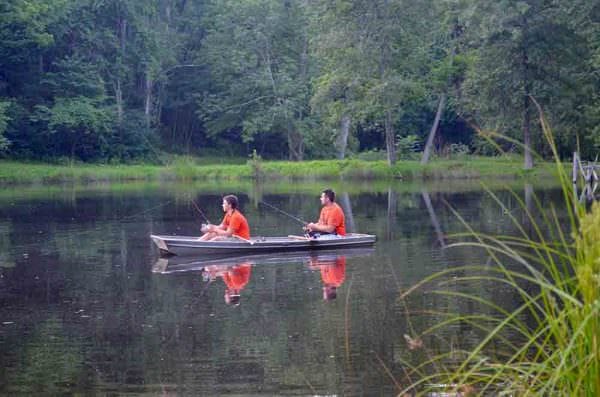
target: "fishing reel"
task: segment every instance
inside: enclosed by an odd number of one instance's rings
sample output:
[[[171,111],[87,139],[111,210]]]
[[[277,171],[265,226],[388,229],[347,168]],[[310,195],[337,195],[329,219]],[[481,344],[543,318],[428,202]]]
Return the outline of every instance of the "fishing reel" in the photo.
[[[207,233],[209,230],[209,224],[202,223],[201,226],[201,232],[203,233]]]

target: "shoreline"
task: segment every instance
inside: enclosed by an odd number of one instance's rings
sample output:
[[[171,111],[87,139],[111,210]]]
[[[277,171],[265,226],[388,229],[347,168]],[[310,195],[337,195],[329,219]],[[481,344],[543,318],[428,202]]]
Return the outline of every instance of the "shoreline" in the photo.
[[[150,182],[177,181],[226,180],[231,181],[264,180],[299,180],[303,181],[320,180],[345,180],[368,181],[402,180],[411,181],[473,179],[491,178],[496,179],[520,179],[550,177],[556,173],[556,164],[552,162],[538,163],[533,170],[523,170],[521,159],[512,158],[468,156],[454,159],[438,159],[423,167],[417,160],[401,160],[391,167],[384,161],[344,160],[319,160],[299,162],[281,161],[249,161],[245,164],[195,164],[193,160],[178,162],[168,165],[125,165],[85,164],[63,165],[9,161],[0,161],[0,186],[34,184],[117,182],[144,181]]]

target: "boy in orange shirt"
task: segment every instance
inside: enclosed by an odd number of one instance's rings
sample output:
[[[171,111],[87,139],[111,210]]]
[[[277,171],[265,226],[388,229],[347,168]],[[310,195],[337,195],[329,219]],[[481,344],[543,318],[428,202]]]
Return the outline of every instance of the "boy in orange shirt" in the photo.
[[[232,195],[228,195],[223,198],[222,207],[225,215],[221,224],[219,225],[205,225],[202,230],[205,234],[200,237],[200,241],[207,241],[224,240],[230,238],[236,238],[244,240],[248,240],[250,237],[250,231],[248,223],[245,217],[238,209],[238,200],[236,196]]]
[[[345,236],[346,232],[345,227],[345,217],[342,209],[335,201],[335,193],[330,189],[326,189],[321,192],[320,200],[323,207],[321,210],[318,222],[314,223],[308,223],[304,228],[304,229],[310,237],[317,238],[324,236],[328,236],[325,238],[336,238]]]

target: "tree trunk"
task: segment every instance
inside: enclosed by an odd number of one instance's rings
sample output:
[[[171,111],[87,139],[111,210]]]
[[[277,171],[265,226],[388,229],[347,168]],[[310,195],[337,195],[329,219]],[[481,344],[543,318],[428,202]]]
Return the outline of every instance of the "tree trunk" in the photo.
[[[356,228],[351,204],[349,194],[345,192],[339,195],[339,202],[343,209],[344,210],[346,227],[347,232],[351,233],[356,232]]]
[[[127,21],[124,17],[123,19],[119,19],[119,27],[118,25],[119,32],[119,36],[121,52],[123,55],[125,52],[126,40],[127,22]]]
[[[394,165],[397,159],[396,152],[395,132],[393,126],[391,110],[387,110],[385,118],[385,134],[388,165]]]
[[[421,165],[427,164],[429,160],[434,141],[444,109],[447,95],[446,92],[443,92],[440,97],[436,114],[435,118],[426,143],[421,161]],[[459,35],[460,37],[460,31],[459,26],[455,24],[452,32],[452,36],[450,57],[449,62],[451,68],[454,62],[454,57],[456,53],[456,46],[454,42]],[[451,83],[451,79],[449,76],[448,79],[446,88],[447,90]]]
[[[151,114],[152,96],[153,82],[150,76],[149,70],[147,71],[145,77],[145,105],[144,110],[146,125],[147,128],[149,128],[151,124]]]
[[[117,120],[119,125],[122,123],[124,110],[123,112],[123,96],[121,86],[121,81],[118,77],[117,80],[115,84],[115,98],[117,110]]]
[[[299,109],[294,112],[294,120],[288,119],[288,143],[290,159],[294,161],[302,161],[304,152],[304,137],[301,131],[299,131],[297,125],[302,125],[302,121],[305,115],[303,109]],[[299,75],[299,80],[302,85],[306,85],[308,66],[308,39],[305,33],[303,40],[303,44],[299,60],[299,67],[298,71]],[[273,80],[273,91],[276,92],[274,82]],[[271,69],[269,69],[271,72],[271,78],[273,79]]]
[[[345,159],[345,151],[346,151],[351,121],[351,117],[347,115],[343,115],[341,119],[340,126],[340,132],[336,140],[336,147],[338,151],[338,159]]]
[[[533,168],[533,159],[531,149],[531,136],[530,125],[529,102],[529,97],[524,95],[523,112],[523,124],[522,128],[523,130],[524,152],[524,169],[528,170]]]
[[[529,70],[527,48],[523,46],[521,57],[523,80],[523,88],[522,127],[524,150],[524,169],[528,170],[533,168],[532,146],[530,124],[530,110],[529,103],[530,105],[531,83],[529,77]],[[522,26],[527,26],[527,22],[526,19]]]
[[[126,40],[127,20],[124,18],[119,18],[117,29],[118,33],[119,41],[120,53],[117,62],[117,68],[115,88],[115,97],[117,109],[117,118],[118,124],[121,124],[123,117],[124,112],[123,97],[121,77],[121,71],[120,64],[125,53]]]
[[[169,5],[167,5],[165,9],[166,23],[166,31],[168,35],[169,31],[171,23],[171,6]]]
[[[288,143],[289,159],[292,161],[303,161],[303,153],[304,149],[303,140],[302,134],[296,131],[291,126],[288,132]]]
[[[444,92],[440,97],[438,106],[435,117],[434,122],[432,126],[424,149],[423,154],[421,161],[422,166],[423,165],[428,163],[430,157],[434,139],[436,134],[443,111],[445,104],[446,99],[446,95]]]

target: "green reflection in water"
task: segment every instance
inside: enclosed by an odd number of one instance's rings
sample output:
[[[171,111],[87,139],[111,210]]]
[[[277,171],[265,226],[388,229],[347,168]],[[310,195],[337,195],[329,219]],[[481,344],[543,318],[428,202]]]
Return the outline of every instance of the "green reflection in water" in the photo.
[[[481,254],[467,249],[440,250],[448,234],[463,230],[444,202],[452,204],[476,229],[494,233],[513,234],[513,225],[476,183],[453,181],[451,185],[390,184],[267,184],[263,185],[163,184],[100,185],[81,187],[44,186],[22,190],[21,194],[2,192],[0,202],[3,253],[14,266],[2,269],[1,317],[11,323],[0,328],[0,350],[3,354],[0,393],[18,390],[28,393],[45,387],[60,392],[157,394],[172,391],[183,394],[392,394],[395,388],[382,364],[398,379],[403,377],[402,361],[426,360],[426,352],[409,350],[402,336],[443,321],[445,309],[454,308],[460,302],[424,294],[406,303],[398,300],[400,292],[433,272],[453,266],[485,261]],[[298,232],[298,224],[259,204],[262,199],[306,220],[318,217],[318,194],[325,185],[334,187],[356,230],[379,235],[374,254],[367,257],[348,258],[344,280],[334,301],[323,301],[321,274],[303,262],[256,264],[237,308],[224,304],[224,284],[220,279],[205,288],[199,271],[162,275],[150,272],[158,256],[147,236],[153,232],[185,234],[198,232],[200,222],[191,202],[194,198],[212,220],[220,220],[220,197],[223,192],[237,192],[255,235],[284,235]],[[476,341],[476,331],[466,323],[445,334],[423,341],[431,352],[454,341]],[[518,299],[501,289],[479,284],[479,294],[493,296],[509,310]],[[553,200],[553,193],[535,187],[548,203]],[[10,329],[10,325],[32,330],[22,334]],[[43,345],[44,336],[58,337],[48,346]],[[54,366],[62,366],[53,375],[41,374]],[[511,209],[510,194],[500,193]],[[33,382],[30,374],[39,374],[41,381]],[[526,194],[522,182],[513,187]],[[460,285],[449,283],[449,287],[462,292]]]

